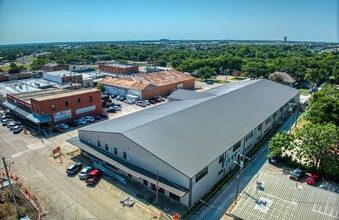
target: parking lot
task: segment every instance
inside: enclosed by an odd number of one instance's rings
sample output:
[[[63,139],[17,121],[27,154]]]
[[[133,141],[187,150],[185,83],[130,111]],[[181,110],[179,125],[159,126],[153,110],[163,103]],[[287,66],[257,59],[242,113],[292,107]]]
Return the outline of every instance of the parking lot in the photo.
[[[161,199],[156,208],[153,204],[149,202],[149,198],[154,197],[154,193],[132,182],[125,184],[121,183],[115,179],[104,175],[97,183],[92,186],[87,186],[84,181],[80,180],[78,175],[70,176],[66,176],[66,169],[71,163],[78,162],[82,162],[85,166],[91,163],[85,156],[81,155],[79,149],[66,142],[67,139],[77,136],[77,129],[109,119],[101,119],[94,122],[79,126],[75,128],[71,127],[62,133],[51,133],[44,137],[37,137],[33,136],[29,133],[22,132],[18,134],[14,134],[5,126],[0,127],[1,136],[0,141],[1,150],[0,156],[12,156],[7,160],[15,162],[10,167],[10,172],[18,177],[18,181],[33,194],[37,197],[41,205],[46,219],[162,219],[166,219],[178,212],[182,213],[186,211],[184,207],[179,206],[170,202],[166,199]],[[145,108],[120,102],[123,110],[116,113],[109,113],[109,118],[113,118],[141,110]],[[124,206],[119,202],[128,198],[132,198],[136,204],[132,207]],[[54,159],[51,152],[57,147],[61,148],[62,156]],[[165,213],[161,211],[165,208],[170,210]]]

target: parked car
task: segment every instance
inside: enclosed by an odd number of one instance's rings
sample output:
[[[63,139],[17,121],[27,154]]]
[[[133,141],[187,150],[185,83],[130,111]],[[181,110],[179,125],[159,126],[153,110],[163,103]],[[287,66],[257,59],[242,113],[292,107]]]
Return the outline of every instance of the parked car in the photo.
[[[111,95],[110,97],[112,98],[110,99],[114,99],[118,96],[116,95]]]
[[[82,163],[75,163],[71,164],[67,169],[66,172],[68,175],[72,175],[76,174],[79,170],[81,170],[83,166]]]
[[[0,118],[1,121],[6,119],[10,119],[10,117],[6,115],[2,115]]]
[[[70,127],[66,124],[62,123],[60,124],[59,124],[54,127],[59,128],[66,130]]]
[[[119,96],[116,96],[116,100],[120,100],[121,96],[117,95]]]
[[[211,85],[215,84],[214,83],[213,81],[207,81],[206,84]]]
[[[93,116],[95,120],[100,120],[102,118],[98,115],[95,115]]]
[[[108,113],[107,112],[103,112],[98,115],[103,118],[108,118]]]
[[[127,104],[133,104],[134,102],[134,100],[130,99],[126,99],[124,102]]]
[[[110,105],[110,107],[114,106],[118,106],[121,107],[121,104],[120,103],[116,103],[112,102]]]
[[[306,179],[306,183],[309,185],[310,185],[314,186],[320,179],[320,177],[319,176],[315,174],[311,174],[311,176]]]
[[[75,119],[74,121],[70,121],[66,123],[67,125],[73,127],[77,127],[78,125],[77,121]]]
[[[15,135],[15,133],[19,133],[23,130],[23,126],[21,125],[15,125],[12,130]]]
[[[150,99],[150,103],[152,104],[156,104],[157,103],[155,99]]]
[[[85,120],[87,122],[94,122],[95,120],[96,119],[92,116],[86,116],[81,119]]]
[[[8,118],[6,119],[1,120],[2,126],[7,126],[7,123],[8,125],[11,121],[12,120]]]
[[[92,170],[88,176],[85,181],[86,183],[92,185],[90,184],[95,184],[101,176],[102,175],[102,171],[98,169],[93,169],[95,170]]]
[[[144,100],[143,103],[147,105],[150,105],[151,104],[149,100]]]
[[[20,122],[12,121],[7,124],[7,128],[10,128],[8,129],[13,130],[13,127],[17,125],[21,125],[23,123]]]
[[[76,120],[79,126],[80,125],[84,125],[88,122],[87,121],[81,118],[77,120]]]
[[[277,164],[280,163],[281,157],[277,156],[274,156],[269,158],[269,163],[273,164]]]
[[[304,175],[305,171],[300,169],[301,168],[298,168],[294,170],[293,171],[291,174],[290,179],[298,180],[298,179]]]
[[[82,180],[86,179],[89,175],[89,174],[92,170],[92,167],[88,166],[85,167],[81,170],[79,174],[79,178]]]
[[[64,132],[64,129],[60,128],[58,128],[54,126],[53,128],[52,126],[52,132],[56,133],[60,133]]]
[[[114,113],[116,113],[116,111],[117,113],[116,108],[112,107],[109,107],[107,110],[107,112]]]
[[[142,101],[136,101],[135,103],[137,106],[146,107],[146,104]]]

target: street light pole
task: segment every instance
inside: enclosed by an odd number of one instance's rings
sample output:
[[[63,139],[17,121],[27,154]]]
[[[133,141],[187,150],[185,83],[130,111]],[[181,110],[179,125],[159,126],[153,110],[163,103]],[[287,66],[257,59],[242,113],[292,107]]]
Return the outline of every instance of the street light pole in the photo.
[[[17,212],[18,218],[20,217],[19,214],[19,210],[15,197],[12,185],[10,180],[9,175],[7,168],[6,161],[5,162],[5,157],[3,157],[3,163],[4,165],[7,178],[7,179],[9,183],[10,188],[14,203],[15,203],[16,210]]]
[[[239,190],[240,180],[243,170],[244,164],[244,160],[245,158],[249,160],[251,159],[247,157],[241,154],[240,153],[241,158],[241,162],[239,163],[236,161],[233,162],[237,164],[240,166],[240,172],[237,178],[238,178],[238,180],[237,185],[235,198],[234,203],[237,204],[237,199]]]

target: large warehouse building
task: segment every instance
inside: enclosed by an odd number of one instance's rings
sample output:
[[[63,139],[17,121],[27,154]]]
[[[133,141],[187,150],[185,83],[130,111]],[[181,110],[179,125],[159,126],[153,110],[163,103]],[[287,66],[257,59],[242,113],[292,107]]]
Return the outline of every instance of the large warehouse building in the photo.
[[[272,128],[288,114],[290,103],[299,103],[300,91],[268,80],[251,80],[227,84],[202,92],[200,96],[182,95],[176,98],[179,101],[173,101],[88,127],[80,129],[78,138],[68,140],[79,147],[96,162],[104,165],[125,178],[139,182],[154,190],[158,187],[158,192],[189,207],[191,207],[236,165],[233,161],[239,161],[241,153],[246,155],[265,135]]]

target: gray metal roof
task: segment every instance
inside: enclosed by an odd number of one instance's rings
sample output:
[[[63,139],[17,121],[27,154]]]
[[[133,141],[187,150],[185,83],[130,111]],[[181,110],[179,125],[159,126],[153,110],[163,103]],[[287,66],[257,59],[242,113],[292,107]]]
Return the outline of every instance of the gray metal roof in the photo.
[[[250,81],[228,84],[217,87],[207,92],[212,95],[204,98],[177,102],[171,102],[111,120],[79,130],[79,132],[85,131],[98,132],[108,132],[121,133],[148,151],[189,177],[193,177],[201,170],[240,140],[246,135],[269,117],[292,98],[300,91],[268,80],[254,80]]]
[[[336,193],[317,188],[317,187],[306,185],[308,184],[294,181],[270,174],[266,173],[260,173],[258,177],[256,176],[254,177],[241,194],[241,200],[231,212],[233,215],[242,219],[260,219],[264,220],[269,219],[282,219],[315,220],[330,220],[339,219],[339,195]],[[262,182],[263,190],[257,190],[256,185],[257,178]],[[266,203],[260,203],[260,201],[267,202]]]
[[[197,92],[190,90],[179,89],[175,91],[169,96],[166,98],[173,100],[178,100],[182,101],[183,100],[187,100],[203,98],[210,96],[209,94],[201,92]]]

